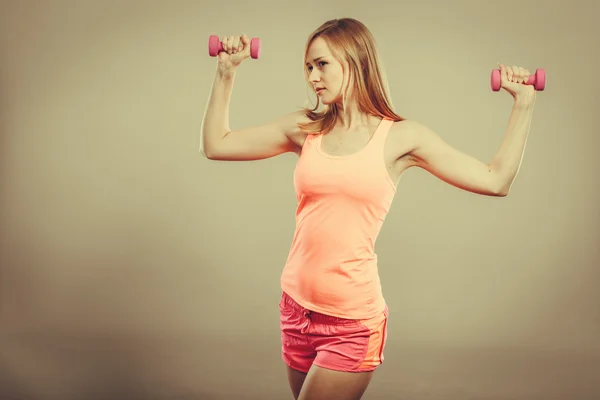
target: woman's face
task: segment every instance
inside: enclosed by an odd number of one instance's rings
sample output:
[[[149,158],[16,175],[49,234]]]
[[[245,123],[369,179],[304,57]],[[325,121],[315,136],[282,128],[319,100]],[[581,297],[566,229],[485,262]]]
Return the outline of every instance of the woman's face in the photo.
[[[318,36],[310,45],[307,55],[306,64],[309,75],[308,79],[319,97],[324,104],[329,104],[341,101],[344,84],[344,68],[333,56],[325,40]]]

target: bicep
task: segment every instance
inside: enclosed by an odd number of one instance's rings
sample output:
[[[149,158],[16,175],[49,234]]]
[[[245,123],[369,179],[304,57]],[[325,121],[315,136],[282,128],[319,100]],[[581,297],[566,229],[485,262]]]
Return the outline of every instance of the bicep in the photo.
[[[227,133],[216,145],[208,158],[215,160],[242,161],[261,160],[279,155],[288,152],[294,152],[297,148],[297,144],[290,138],[297,137],[300,132],[297,123],[303,112],[297,111],[282,116],[274,120],[258,125],[246,128],[233,130]]]
[[[410,137],[414,144],[410,155],[414,165],[423,169],[445,182],[461,189],[478,194],[493,196],[501,195],[499,181],[495,172],[489,165],[470,155],[452,146],[436,133],[426,126],[417,122],[410,121],[408,125],[410,129]]]

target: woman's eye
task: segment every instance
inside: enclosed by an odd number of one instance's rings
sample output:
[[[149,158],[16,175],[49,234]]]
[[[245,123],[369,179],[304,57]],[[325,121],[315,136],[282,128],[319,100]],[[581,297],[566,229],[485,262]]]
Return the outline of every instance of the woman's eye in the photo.
[[[322,67],[328,63],[326,62],[322,61],[318,63],[319,67]],[[307,69],[309,72],[312,71],[313,66],[308,66]]]

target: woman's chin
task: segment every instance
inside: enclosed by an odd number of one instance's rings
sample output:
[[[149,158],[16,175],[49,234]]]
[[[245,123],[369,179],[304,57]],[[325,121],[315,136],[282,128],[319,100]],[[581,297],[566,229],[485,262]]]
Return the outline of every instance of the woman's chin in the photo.
[[[337,100],[332,94],[327,92],[328,91],[324,91],[319,94],[318,95],[319,98],[321,103],[325,105],[332,105],[332,104],[341,102],[341,99],[337,98]]]
[[[333,103],[335,101],[332,101],[334,97],[326,95],[321,95],[320,98],[321,102],[326,105],[329,105]]]

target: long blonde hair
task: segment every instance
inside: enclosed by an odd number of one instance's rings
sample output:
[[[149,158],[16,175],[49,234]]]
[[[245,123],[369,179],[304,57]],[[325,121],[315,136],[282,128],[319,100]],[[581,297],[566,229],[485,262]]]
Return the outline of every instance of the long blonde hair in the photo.
[[[393,109],[389,94],[389,88],[382,69],[374,38],[368,28],[358,20],[351,18],[329,20],[316,29],[308,38],[305,48],[304,60],[313,41],[319,37],[325,40],[337,61],[343,64],[344,60],[350,68],[344,74],[348,73],[347,85],[343,95],[343,103],[347,104],[347,91],[352,88],[360,111],[370,115],[400,121],[405,119],[396,113]],[[298,124],[301,129],[310,133],[327,133],[336,125],[339,108],[337,104],[326,105],[324,111],[317,111],[320,103],[317,95],[317,103],[314,108],[304,107],[305,115],[312,121],[305,124]],[[307,82],[310,74],[304,62],[304,75]]]

